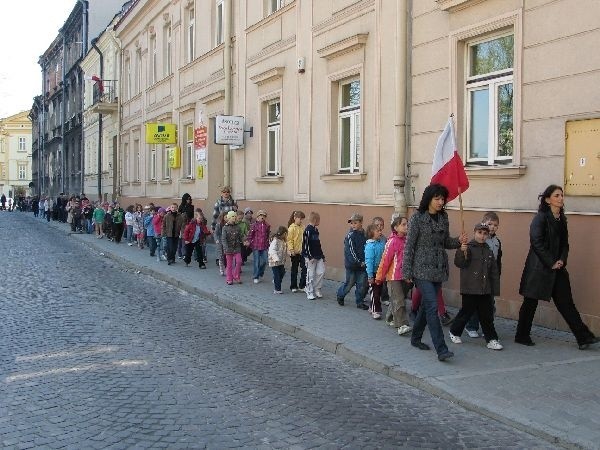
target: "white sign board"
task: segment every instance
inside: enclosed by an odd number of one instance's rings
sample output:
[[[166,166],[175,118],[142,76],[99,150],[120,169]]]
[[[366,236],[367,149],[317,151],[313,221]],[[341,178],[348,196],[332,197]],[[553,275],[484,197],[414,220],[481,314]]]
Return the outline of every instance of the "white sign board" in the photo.
[[[244,116],[216,116],[215,125],[215,144],[224,145],[233,145],[242,146],[244,143]]]

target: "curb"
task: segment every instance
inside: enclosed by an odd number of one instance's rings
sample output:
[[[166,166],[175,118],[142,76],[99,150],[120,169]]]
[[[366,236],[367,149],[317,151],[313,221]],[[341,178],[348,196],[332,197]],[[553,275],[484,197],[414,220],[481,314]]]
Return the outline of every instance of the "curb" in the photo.
[[[566,440],[562,437],[552,434],[550,426],[546,429],[540,428],[540,424],[520,422],[464,399],[453,394],[434,381],[423,378],[402,370],[399,366],[390,366],[346,347],[343,343],[336,342],[313,333],[299,326],[277,319],[248,307],[233,300],[188,284],[174,277],[148,267],[141,267],[121,256],[110,253],[105,253],[103,249],[90,242],[78,239],[79,243],[111,259],[128,268],[156,279],[203,298],[272,329],[314,345],[330,353],[337,355],[347,361],[409,385],[415,388],[460,406],[468,410],[487,417],[535,437],[545,440],[549,443],[568,449],[588,449],[584,445]],[[80,234],[54,227],[68,236]]]

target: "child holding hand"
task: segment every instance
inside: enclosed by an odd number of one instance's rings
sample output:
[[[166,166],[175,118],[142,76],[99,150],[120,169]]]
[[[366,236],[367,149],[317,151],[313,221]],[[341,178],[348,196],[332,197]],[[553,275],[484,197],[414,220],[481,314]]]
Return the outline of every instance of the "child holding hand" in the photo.
[[[274,287],[274,294],[283,294],[281,287],[283,278],[285,274],[285,265],[284,267],[287,251],[287,245],[286,241],[287,235],[287,228],[283,226],[279,226],[276,232],[272,236],[268,251],[268,263],[272,270]]]

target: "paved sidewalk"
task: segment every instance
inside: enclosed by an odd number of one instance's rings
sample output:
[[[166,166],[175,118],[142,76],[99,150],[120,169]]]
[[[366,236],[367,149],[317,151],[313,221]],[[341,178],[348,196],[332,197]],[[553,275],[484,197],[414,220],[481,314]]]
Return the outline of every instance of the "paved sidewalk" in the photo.
[[[386,326],[384,322],[372,320],[367,312],[355,308],[351,291],[344,307],[338,306],[335,297],[336,282],[326,280],[322,300],[308,301],[303,293],[292,294],[287,288],[284,295],[273,295],[270,270],[261,284],[252,284],[251,263],[243,267],[243,284],[228,286],[215,265],[213,247],[209,245],[208,270],[201,270],[195,265],[186,266],[181,259],[171,266],[150,257],[148,251],[83,234],[74,234],[70,237],[78,240],[99,254],[120,261],[131,269],[132,278],[137,271],[199,295],[284,333],[314,344],[348,360],[367,367],[557,444],[570,448],[600,448],[600,347],[579,351],[572,334],[537,327],[533,329],[534,347],[525,347],[512,342],[516,323],[512,320],[496,319],[496,327],[505,350],[499,352],[486,349],[484,339],[472,339],[463,334],[463,345],[455,345],[446,340],[455,357],[443,363],[438,361],[434,351],[421,351],[410,346],[410,338],[398,336],[393,328]],[[66,224],[51,221],[50,225],[70,236],[70,231]],[[284,280],[284,287],[289,284],[289,270]],[[426,330],[423,341],[431,344]]]

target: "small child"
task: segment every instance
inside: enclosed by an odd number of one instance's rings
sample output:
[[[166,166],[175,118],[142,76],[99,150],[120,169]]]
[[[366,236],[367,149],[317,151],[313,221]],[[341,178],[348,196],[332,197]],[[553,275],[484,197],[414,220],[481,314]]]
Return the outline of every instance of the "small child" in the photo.
[[[221,212],[218,216],[215,223],[214,232],[214,239],[216,246],[215,252],[217,262],[221,276],[225,276],[226,262],[225,256],[223,250],[223,246],[221,238],[223,229],[225,225],[225,218],[226,212]]]
[[[379,238],[382,234],[382,229],[377,225],[372,223],[367,226],[366,233],[367,240],[364,248],[367,277],[370,289],[371,297],[371,303],[369,309],[373,319],[377,320],[381,319],[382,308],[381,301],[381,292],[383,284],[383,279],[377,284],[375,277],[377,271],[381,260],[385,245]]]
[[[501,263],[502,253],[501,242],[496,233],[499,227],[499,216],[494,212],[487,212],[482,219],[482,223],[487,223],[489,230],[489,235],[486,242],[494,254],[494,256],[498,269],[498,276],[501,277]],[[466,326],[467,335],[472,338],[478,338],[479,320],[477,313],[474,313],[471,317]],[[495,311],[495,305],[494,307],[494,313]]]
[[[165,208],[159,207],[157,214],[155,214],[152,220],[152,226],[154,229],[154,233],[156,245],[155,246],[157,251],[156,256],[158,262],[167,260],[166,255],[166,240],[163,240],[162,230],[162,226],[166,212]]]
[[[308,300],[314,300],[317,298],[322,298],[321,290],[325,271],[325,256],[322,250],[318,227],[320,223],[320,216],[316,211],[309,214],[308,224],[305,228],[303,235],[302,252],[307,269],[306,285],[305,289]]]
[[[241,280],[240,276],[241,272],[241,248],[243,244],[242,235],[239,225],[236,223],[237,219],[237,213],[234,211],[230,211],[225,215],[226,221],[224,228],[223,226],[221,240],[226,260],[226,281],[229,286],[235,282],[241,284]]]
[[[138,248],[143,249],[144,247],[144,234],[143,229],[144,231],[143,220],[143,209],[141,204],[136,204],[136,208],[133,214],[133,235],[136,240]]]
[[[185,246],[185,253],[184,260],[186,267],[190,264],[194,250],[198,256],[198,254],[203,254],[200,248],[201,244],[201,239],[203,232],[202,222],[203,218],[202,212],[195,211],[194,216],[187,224],[184,229],[182,238]],[[204,264],[203,259],[199,258],[199,265],[200,269]]]
[[[109,241],[114,241],[113,222],[113,207],[105,203],[104,205],[105,209],[105,213],[103,227],[103,231]]]
[[[383,244],[385,246],[387,239],[384,233],[385,223],[384,219],[379,216],[374,216],[371,223],[377,226],[381,230],[381,235],[379,239]],[[382,305],[389,306],[390,302],[389,301],[389,294],[388,290],[387,281],[383,279],[383,283],[381,286],[381,301]]]
[[[305,217],[305,214],[301,211],[293,211],[288,221],[287,246],[291,261],[291,273],[290,288],[293,293],[298,292],[298,290],[304,290],[306,285],[306,277],[307,271],[305,262],[302,256],[302,243],[304,228],[302,221]],[[298,283],[298,269],[299,265],[301,270],[300,279]]]
[[[106,212],[101,203],[99,201],[96,207],[93,212],[93,220],[95,224],[96,236],[99,239],[103,238],[104,234],[103,229],[103,225],[105,217]]]
[[[387,279],[390,295],[390,302],[386,314],[386,321],[396,327],[399,335],[405,335],[411,331],[407,314],[405,300],[412,285],[403,279],[402,269],[403,263],[403,256],[408,228],[408,221],[405,216],[393,215],[391,225],[392,233],[387,241],[376,276],[376,283]]]
[[[337,301],[340,306],[344,306],[345,297],[354,285],[355,288],[355,300],[357,308],[365,310],[370,309],[363,302],[368,288],[367,281],[366,267],[364,249],[365,251],[366,237],[362,226],[363,220],[363,216],[355,212],[348,220],[350,228],[344,239],[344,264],[346,272],[346,278],[344,283],[337,289]]]
[[[488,349],[500,350],[504,347],[499,343],[497,334],[494,326],[493,305],[493,296],[499,294],[499,279],[497,265],[492,251],[486,243],[489,233],[488,224],[480,223],[474,226],[474,239],[467,244],[462,244],[460,249],[456,251],[454,262],[456,266],[460,268],[460,290],[462,298],[462,306],[451,327],[449,333],[450,340],[456,344],[462,344],[461,335],[467,322],[474,312],[478,313],[484,336],[486,340]]]
[[[246,241],[252,250],[253,258],[253,281],[255,284],[260,282],[260,281],[264,275],[268,257],[269,240],[270,232],[270,226],[266,221],[267,213],[263,210],[258,210],[255,222],[252,224],[248,233]]]
[[[241,228],[244,233],[244,238],[245,240],[251,226],[254,222],[253,213],[252,209],[250,207],[246,207],[243,212],[243,219],[240,223]],[[244,265],[247,261],[248,256],[252,254],[252,249],[248,246],[244,245],[242,248],[242,265]]]
[[[281,287],[283,278],[285,274],[285,260],[287,252],[287,245],[286,241],[287,235],[287,228],[283,226],[279,226],[276,232],[272,236],[268,251],[268,265],[272,268],[274,288],[274,294],[283,294]]]
[[[154,206],[148,206],[147,213],[143,217],[143,221],[144,235],[150,251],[150,256],[153,257],[155,256],[157,246],[156,243],[154,227],[152,222],[155,214],[155,210]]]
[[[207,262],[206,253],[206,238],[212,234],[207,225],[207,220],[203,213],[202,208],[196,208],[195,213],[199,213],[202,231],[199,242],[199,244],[196,248],[196,258],[199,264],[199,269],[206,269],[206,260]]]

